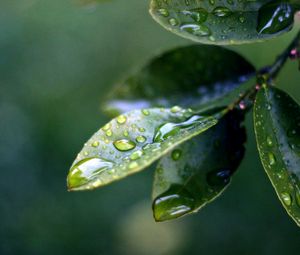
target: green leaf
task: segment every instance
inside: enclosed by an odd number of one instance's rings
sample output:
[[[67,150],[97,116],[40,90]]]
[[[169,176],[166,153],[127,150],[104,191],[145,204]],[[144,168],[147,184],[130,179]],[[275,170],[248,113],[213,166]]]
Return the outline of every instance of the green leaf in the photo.
[[[105,111],[114,115],[134,109],[156,107],[170,107],[173,105],[179,105],[183,107],[188,107],[197,108],[201,105],[218,101],[224,96],[232,91],[252,76],[255,72],[255,68],[241,56],[234,52],[221,47],[202,45],[193,45],[185,47],[177,48],[167,52],[155,58],[139,71],[124,81],[118,84],[112,92],[104,106]]]
[[[135,110],[119,116],[108,123],[92,136],[78,155],[71,168],[67,180],[69,190],[84,190],[96,188],[132,174],[145,168],[165,154],[174,147],[191,138],[203,132],[217,123],[218,113],[213,116],[200,116],[190,110],[184,110],[176,107],[171,109],[158,108],[138,110]]]
[[[155,174],[153,190],[153,210],[156,221],[161,221],[170,220],[184,215],[190,213],[197,212],[199,209],[219,196],[228,185],[232,176],[238,167],[244,154],[244,143],[246,139],[245,127],[241,127],[241,123],[244,117],[244,113],[237,110],[233,110],[226,115],[218,124],[202,134],[177,147],[159,161]]]
[[[257,30],[259,33],[266,34],[274,34],[280,31],[288,30],[292,28],[294,21],[294,12],[293,6],[287,3],[285,3],[281,1],[273,1],[269,3],[260,8],[258,16],[258,21]]]
[[[287,20],[285,14],[289,13],[289,21],[293,16],[294,11],[291,4],[280,1],[276,1],[278,8],[266,8],[259,10],[272,1],[266,0],[249,1],[245,0],[189,0],[151,0],[150,12],[155,20],[165,28],[181,36],[198,42],[210,44],[238,44],[250,42],[260,41],[273,38],[290,30],[292,24],[289,22],[287,26],[278,26],[281,20]],[[271,27],[277,28],[272,28],[267,31],[259,29],[258,22],[261,22],[262,17],[265,22],[267,18]],[[287,6],[292,12],[281,11]],[[278,11],[279,7],[279,13],[284,14],[279,20]],[[262,33],[263,31],[268,33]]]
[[[300,106],[287,94],[277,88],[268,86],[261,89],[257,95],[254,110],[254,118],[256,138],[260,157],[265,170],[269,177],[282,204],[288,213],[300,227],[300,170],[299,172],[300,163]]]

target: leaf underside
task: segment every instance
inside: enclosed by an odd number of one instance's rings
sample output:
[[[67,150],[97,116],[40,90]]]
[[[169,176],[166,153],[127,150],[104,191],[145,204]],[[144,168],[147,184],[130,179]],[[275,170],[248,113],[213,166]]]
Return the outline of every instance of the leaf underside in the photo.
[[[204,133],[178,146],[160,160],[155,173],[153,189],[153,210],[156,221],[162,221],[174,219],[190,213],[196,212],[201,208],[221,194],[224,189],[228,186],[231,178],[238,167],[244,155],[245,150],[244,145],[246,138],[245,128],[240,125],[244,118],[244,113],[235,110],[230,112],[216,125]]]
[[[203,116],[197,115],[190,110],[184,110],[177,107],[172,109],[156,108],[139,110],[135,110],[119,116],[108,123],[92,136],[78,155],[71,168],[68,177],[68,184],[69,190],[84,190],[93,189],[102,186],[130,175],[145,168],[165,154],[174,147],[206,130],[216,124],[218,120],[212,116]]]
[[[299,168],[300,164],[300,108],[297,102],[286,93],[275,87],[265,87],[258,92],[256,99],[254,110],[254,118],[256,138],[260,157],[264,168],[282,204],[288,213],[300,227],[300,172]]]
[[[174,49],[156,57],[152,60],[138,72],[116,86],[103,105],[104,111],[114,116],[135,109],[157,107],[171,107],[174,105],[196,109],[202,108],[205,103],[211,105],[220,102],[221,98],[230,93],[255,74],[255,68],[250,63],[237,53],[221,47],[202,45],[192,45]],[[229,65],[223,63],[231,63]]]

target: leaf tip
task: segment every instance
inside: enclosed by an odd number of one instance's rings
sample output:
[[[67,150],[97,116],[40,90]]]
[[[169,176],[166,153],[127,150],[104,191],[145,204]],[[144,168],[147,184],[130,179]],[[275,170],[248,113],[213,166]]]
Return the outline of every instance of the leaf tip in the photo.
[[[77,167],[71,167],[67,176],[67,190],[69,191],[73,191],[82,190],[84,185],[86,185],[88,181],[86,177],[85,179],[82,175],[81,171],[79,171]]]
[[[160,222],[164,221],[171,220],[178,218],[193,211],[194,209],[194,198],[180,185],[172,185],[169,190],[161,195],[154,199],[152,207],[153,209],[153,213],[155,221]]]

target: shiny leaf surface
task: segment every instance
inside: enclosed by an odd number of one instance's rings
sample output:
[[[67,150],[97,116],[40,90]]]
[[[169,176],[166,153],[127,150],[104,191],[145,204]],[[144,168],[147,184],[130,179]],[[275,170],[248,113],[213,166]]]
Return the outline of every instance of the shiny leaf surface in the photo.
[[[255,102],[254,115],[255,130],[258,148],[261,160],[264,168],[282,204],[288,213],[300,227],[300,173],[299,169],[300,163],[300,107],[297,102],[286,93],[275,87],[265,87],[259,91]]]
[[[175,49],[158,56],[152,60],[138,72],[116,86],[109,97],[108,101],[104,105],[104,110],[112,115],[118,114],[135,109],[161,106],[166,107],[170,107],[175,104],[184,107],[189,107],[196,108],[205,104],[218,101],[227,94],[231,92],[248,79],[255,73],[255,68],[241,56],[234,52],[220,47],[203,45],[192,45]],[[223,64],[230,62],[230,65]]]
[[[166,1],[162,0],[151,0],[150,12],[155,20],[165,28],[183,37],[203,43],[212,44],[237,44],[264,40],[273,38],[290,30],[293,22],[293,16],[294,12],[293,5],[282,1],[256,0],[257,1],[239,0],[170,0]],[[269,29],[262,29],[267,26]]]
[[[174,219],[189,213],[197,212],[199,209],[219,196],[228,185],[232,176],[238,167],[244,154],[244,143],[246,139],[245,128],[240,126],[245,113],[235,110],[226,115],[218,124],[202,134],[177,147],[159,161],[155,174],[153,190],[153,210],[156,221],[162,221]]]
[[[168,152],[174,147],[206,130],[216,124],[218,120],[213,116],[204,116],[198,115],[190,110],[184,110],[176,107],[170,109],[156,108],[139,110],[135,110],[119,116],[108,123],[92,136],[78,155],[71,168],[67,180],[69,190],[80,190],[93,189],[127,176],[143,169]]]

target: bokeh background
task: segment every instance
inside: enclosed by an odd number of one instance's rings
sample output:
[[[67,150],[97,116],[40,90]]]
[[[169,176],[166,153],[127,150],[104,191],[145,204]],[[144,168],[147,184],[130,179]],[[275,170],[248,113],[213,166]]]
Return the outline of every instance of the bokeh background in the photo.
[[[122,254],[138,255],[233,254],[298,254],[300,249],[300,230],[284,211],[273,190],[259,161],[254,141],[251,116],[247,119],[248,135],[247,154],[230,187],[217,201],[207,206],[198,214],[168,223],[155,223],[151,214],[151,192],[153,168],[98,190],[90,192],[70,193],[66,191],[66,175],[73,160],[85,141],[102,125],[109,119],[100,112],[99,104],[114,83],[148,61],[153,55],[180,45],[192,44],[166,31],[154,22],[148,14],[148,0],[115,0],[105,1],[98,5],[91,3],[83,5],[79,0],[1,0],[0,5],[0,201],[0,255],[34,255],[87,254],[91,255]],[[269,42],[232,47],[246,57],[258,68],[271,63],[276,55],[287,45],[295,31]],[[300,101],[300,74],[297,70],[297,63],[289,61],[278,79],[278,84]]]

